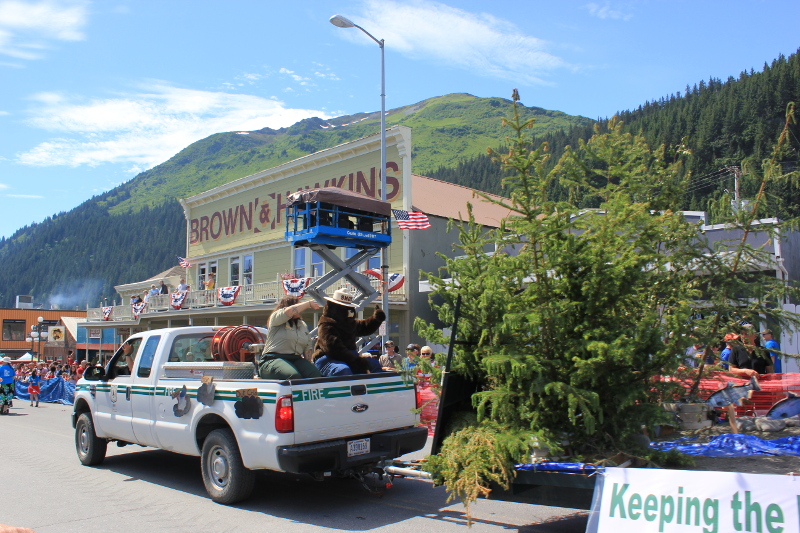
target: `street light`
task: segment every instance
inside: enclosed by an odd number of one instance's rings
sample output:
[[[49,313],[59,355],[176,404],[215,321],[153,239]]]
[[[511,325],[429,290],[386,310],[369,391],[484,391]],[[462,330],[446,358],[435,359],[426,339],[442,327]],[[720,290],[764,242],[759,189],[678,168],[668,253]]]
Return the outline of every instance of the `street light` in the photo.
[[[386,164],[385,105],[385,73],[384,40],[379,40],[363,28],[341,15],[336,14],[330,18],[330,22],[335,26],[341,28],[349,28],[353,27],[357,28],[378,44],[381,54],[381,104],[380,127],[380,139],[381,161],[380,166],[381,186],[381,200],[386,202],[387,198]],[[381,337],[382,349],[387,339],[389,323],[388,284],[388,271],[387,248],[381,248],[380,257],[383,289],[382,292],[382,305],[387,317],[385,326],[385,334]]]
[[[41,343],[44,338],[45,341],[49,335],[45,329],[47,326],[43,323],[45,319],[41,316],[37,318],[38,323],[31,326],[31,331],[30,336],[25,340],[30,340],[31,344],[31,348],[33,351],[33,342],[38,340],[38,348],[36,352],[37,357],[41,357]]]

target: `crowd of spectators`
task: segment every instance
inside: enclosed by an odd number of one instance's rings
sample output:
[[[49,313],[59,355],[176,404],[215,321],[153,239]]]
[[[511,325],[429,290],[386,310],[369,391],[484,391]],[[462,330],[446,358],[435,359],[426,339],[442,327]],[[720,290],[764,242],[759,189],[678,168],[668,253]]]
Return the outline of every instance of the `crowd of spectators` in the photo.
[[[71,361],[64,363],[52,361],[42,362],[30,361],[32,362],[21,362],[14,366],[15,372],[15,381],[26,385],[30,383],[35,369],[38,377],[42,383],[51,379],[60,378],[75,385],[89,365],[87,361],[83,361],[79,363]]]
[[[782,373],[781,355],[779,343],[774,339],[773,332],[769,329],[756,333],[752,327],[745,326],[743,330],[738,333],[727,333],[721,341],[708,347],[697,341],[686,349],[684,356],[684,365],[690,367],[697,367],[702,359],[707,366],[716,364],[726,370],[749,369],[761,374]],[[765,341],[762,347],[761,338]]]

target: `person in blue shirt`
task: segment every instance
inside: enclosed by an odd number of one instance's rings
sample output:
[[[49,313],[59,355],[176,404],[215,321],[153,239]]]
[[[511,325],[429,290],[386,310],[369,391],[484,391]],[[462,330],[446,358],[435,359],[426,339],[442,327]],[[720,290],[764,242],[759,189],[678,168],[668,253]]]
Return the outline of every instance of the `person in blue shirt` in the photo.
[[[14,369],[10,364],[11,360],[9,357],[4,357],[0,362],[0,414],[7,414],[12,405],[12,401],[14,394],[14,380],[16,373]]]
[[[729,368],[728,361],[730,357],[731,353],[731,347],[729,343],[725,343],[725,347],[720,353],[720,363],[719,363],[721,367],[727,370]]]
[[[782,373],[781,355],[775,352],[780,352],[780,344],[775,340],[772,332],[769,328],[760,333],[765,342],[764,347],[769,353],[774,368],[773,373]]]

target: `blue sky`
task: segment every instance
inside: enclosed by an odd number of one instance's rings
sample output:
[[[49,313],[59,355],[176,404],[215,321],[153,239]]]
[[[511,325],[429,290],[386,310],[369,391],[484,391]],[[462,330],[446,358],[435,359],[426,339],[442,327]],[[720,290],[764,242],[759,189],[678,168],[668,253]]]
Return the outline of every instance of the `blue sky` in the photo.
[[[596,119],[674,93],[711,76],[724,79],[796,51],[800,45],[800,3],[796,0],[589,1],[495,0],[491,2],[392,0],[282,2],[275,0],[102,0],[0,0],[0,236],[10,236],[16,229],[73,207],[164,161],[189,144],[217,132],[283,127],[310,116],[330,117],[380,109],[379,48],[357,29],[339,29],[327,21],[334,14],[343,14],[386,42],[387,108],[393,108],[448,93],[464,92],[483,97],[509,97],[513,88],[519,88],[523,103]]]

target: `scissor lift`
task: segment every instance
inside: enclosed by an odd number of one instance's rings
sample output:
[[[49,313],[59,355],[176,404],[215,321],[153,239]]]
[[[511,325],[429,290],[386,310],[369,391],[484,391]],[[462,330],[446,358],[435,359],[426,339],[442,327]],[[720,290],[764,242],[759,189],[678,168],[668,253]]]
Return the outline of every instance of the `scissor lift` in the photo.
[[[307,247],[318,254],[327,264],[330,270],[304,290],[321,305],[325,304],[326,290],[344,278],[358,291],[353,300],[358,312],[380,295],[370,284],[367,278],[355,269],[391,243],[391,207],[389,203],[336,187],[327,187],[318,189],[298,191],[287,198],[285,239],[296,247]],[[355,255],[346,260],[341,259],[334,251],[338,247],[355,248],[359,250]]]

